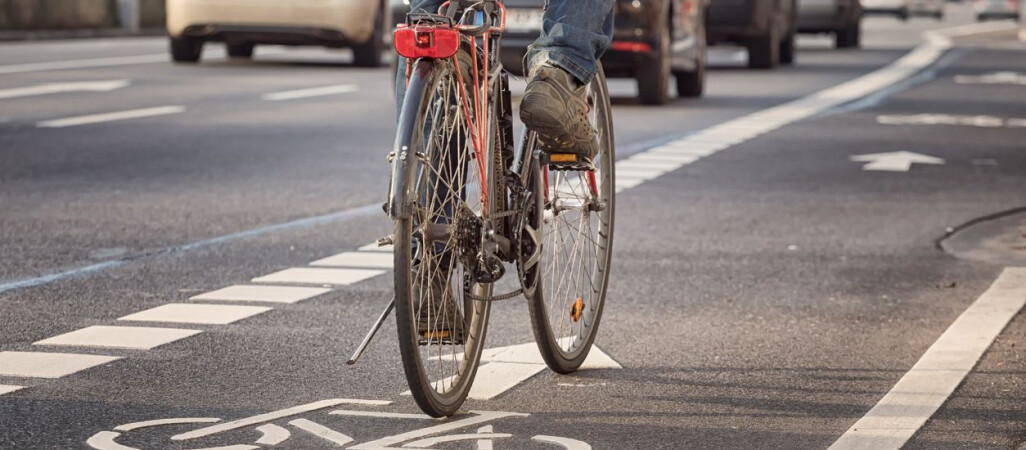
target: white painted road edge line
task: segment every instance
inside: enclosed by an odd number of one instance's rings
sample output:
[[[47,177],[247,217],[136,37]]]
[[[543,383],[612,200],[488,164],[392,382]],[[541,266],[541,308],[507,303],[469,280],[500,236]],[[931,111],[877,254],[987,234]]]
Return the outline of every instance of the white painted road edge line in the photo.
[[[0,385],[0,395],[4,395],[5,394],[14,392],[24,388],[23,386],[5,385]]]
[[[42,121],[36,125],[40,128],[60,128],[100,123],[135,119],[174,114],[182,113],[186,110],[184,106],[162,106],[157,107],[113,112]]]
[[[997,279],[938,339],[919,360],[878,403],[831,446],[829,450],[869,450],[900,449],[946,401],[968,375],[1001,332],[1026,303],[1026,268],[1006,268]]]
[[[314,88],[297,90],[266,94],[262,97],[264,101],[280,101],[332,95],[339,95],[358,91],[358,86],[350,84],[344,84],[342,85],[337,85]]]
[[[711,155],[785,126],[879,91],[904,80],[935,63],[953,44],[950,38],[984,32],[1010,29],[1016,26],[1013,22],[989,22],[927,32],[923,36],[924,42],[903,57],[880,69],[855,79],[796,100],[719,124],[617,161],[616,168],[624,168],[628,178],[639,178],[643,181],[631,179],[617,185],[616,192],[621,192],[697,161],[703,157]],[[693,156],[673,162],[672,156]],[[656,158],[666,164],[654,164],[650,161]]]
[[[169,62],[169,55],[166,53],[119,57],[97,58],[88,59],[45,62],[5,65],[0,66],[0,74],[7,74],[69,69],[104,67],[154,63],[159,62]]]

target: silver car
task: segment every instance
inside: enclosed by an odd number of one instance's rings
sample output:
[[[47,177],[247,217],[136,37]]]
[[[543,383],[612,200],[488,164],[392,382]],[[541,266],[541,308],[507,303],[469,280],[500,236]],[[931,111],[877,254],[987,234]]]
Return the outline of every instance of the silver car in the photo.
[[[829,33],[835,35],[835,44],[837,48],[854,48],[860,46],[862,7],[860,0],[798,0],[798,32],[803,33]]]
[[[1020,3],[1016,0],[978,0],[975,5],[976,15],[978,21],[982,21],[996,19],[1008,19],[1019,20],[1021,16],[1020,9]]]

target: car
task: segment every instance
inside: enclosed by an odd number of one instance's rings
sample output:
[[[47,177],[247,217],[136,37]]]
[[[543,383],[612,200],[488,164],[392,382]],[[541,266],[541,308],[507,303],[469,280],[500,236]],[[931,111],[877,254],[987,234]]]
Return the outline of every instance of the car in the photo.
[[[906,22],[910,18],[911,12],[910,0],[862,0],[863,12],[868,15],[892,15]]]
[[[731,43],[744,46],[748,53],[748,66],[752,68],[771,69],[780,64],[794,64],[796,54],[797,10],[796,0],[713,0],[707,11],[707,26],[708,40],[710,44]]]
[[[298,0],[278,1],[256,0],[167,0],[167,30],[170,42],[170,52],[173,60],[180,63],[196,63],[200,60],[204,44],[211,41],[225,42],[230,58],[251,58],[256,45],[265,44],[288,45],[313,45],[334,48],[352,48],[354,66],[375,67],[380,65],[386,42],[385,32],[390,19],[388,0]]]
[[[836,48],[852,48],[860,46],[862,9],[860,0],[798,0],[798,32],[803,33],[830,33],[834,35]]]
[[[612,43],[601,59],[607,77],[637,79],[639,102],[653,106],[669,102],[670,82],[675,81],[678,97],[699,97],[704,92],[706,64],[705,14],[707,0],[617,0],[615,7],[614,34]],[[507,10],[506,31],[503,36],[501,60],[506,69],[518,74],[523,74],[523,59],[528,47],[541,34],[544,0],[504,0]],[[409,9],[408,0],[393,0],[395,23],[405,22],[405,12]]]
[[[975,4],[976,17],[978,21],[983,21],[995,19],[1005,19],[1020,20],[1020,6],[1018,0],[978,0]]]
[[[939,21],[944,19],[944,9],[946,4],[946,0],[910,0],[909,5],[909,14],[914,17],[933,17]]]

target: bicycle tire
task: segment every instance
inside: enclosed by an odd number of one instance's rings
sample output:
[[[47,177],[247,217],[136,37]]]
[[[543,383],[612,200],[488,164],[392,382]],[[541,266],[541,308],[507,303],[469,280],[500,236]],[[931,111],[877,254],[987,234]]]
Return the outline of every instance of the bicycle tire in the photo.
[[[598,198],[593,198],[603,209],[596,211],[586,211],[587,198],[569,198],[583,191],[574,189],[564,198],[560,199],[561,179],[571,186],[574,182],[567,171],[548,171],[540,166],[531,171],[533,192],[549,191],[546,199],[536,195],[533,216],[528,218],[527,234],[538,230],[542,256],[535,266],[522,269],[534,335],[541,354],[548,367],[556,372],[565,374],[574,372],[584,363],[594,342],[605,303],[611,260],[615,211],[615,150],[611,109],[605,77],[600,66],[598,74],[589,86],[589,95],[593,104],[592,119],[600,141],[600,151],[595,161]],[[565,267],[574,268],[575,262],[569,258],[560,259],[560,248],[566,249],[566,242],[563,238],[557,247],[555,238],[561,236],[559,216],[566,213],[559,210],[561,200],[570,205],[579,199],[581,219],[577,238],[584,237],[585,224],[594,229],[587,242],[594,251],[592,262],[586,274],[584,261],[579,264],[580,275],[588,275],[588,289],[578,289],[581,285],[556,278],[555,268],[566,272]],[[574,172],[582,185],[586,179],[585,172]],[[574,228],[565,219],[562,223],[564,229]],[[543,185],[547,174],[550,185],[547,190]],[[580,313],[573,310],[581,298]]]
[[[425,413],[434,417],[450,416],[456,413],[468,395],[481,358],[491,303],[472,299],[468,293],[479,298],[491,295],[492,286],[469,281],[465,260],[460,257],[464,241],[455,230],[468,229],[468,223],[478,224],[477,219],[485,214],[484,205],[493,210],[494,202],[473,203],[476,193],[470,179],[478,170],[477,164],[470,156],[470,146],[458,128],[465,125],[461,100],[455,92],[458,86],[454,64],[449,60],[419,60],[411,78],[409,92],[424,92],[421,98],[406,97],[403,102],[418,102],[413,118],[404,110],[399,126],[409,126],[418,131],[406,153],[416,159],[415,182],[410,187],[409,217],[396,220],[394,238],[394,273],[397,325],[403,367],[414,400]],[[460,315],[450,314],[444,306],[429,320],[447,327],[463,318],[464,338],[461,346],[451,335],[448,345],[444,339],[427,338],[418,332],[419,312],[434,294],[432,283],[445,278],[445,287],[439,289],[444,299],[449,291],[453,298],[453,309]],[[439,245],[440,224],[445,225],[444,244]],[[438,190],[450,172],[455,175],[447,181],[448,190]],[[461,50],[461,61],[470,59]],[[467,217],[467,210],[473,211],[476,217]],[[494,196],[495,189],[488,189],[489,196]]]

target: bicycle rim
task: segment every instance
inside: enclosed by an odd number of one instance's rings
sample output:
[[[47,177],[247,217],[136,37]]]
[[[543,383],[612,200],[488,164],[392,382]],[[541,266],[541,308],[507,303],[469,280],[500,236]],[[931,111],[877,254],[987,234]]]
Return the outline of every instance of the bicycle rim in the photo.
[[[415,78],[410,81],[428,83],[424,97],[405,101],[422,101],[416,119],[412,123],[419,132],[407,154],[416,156],[413,183],[410,187],[410,218],[398,220],[395,225],[395,282],[397,325],[404,369],[413,397],[424,412],[435,417],[451,415],[457,412],[468,394],[480,360],[490,307],[489,302],[472,300],[472,296],[483,297],[491,294],[491,286],[475,283],[467,263],[470,254],[476,252],[475,239],[479,239],[480,221],[485,211],[481,195],[481,177],[468,135],[456,76],[451,61],[433,61],[433,70],[423,79]],[[423,335],[421,322],[425,322],[431,333]]]
[[[572,373],[583,364],[594,341],[605,302],[611,258],[615,205],[614,168],[614,141],[612,120],[605,78],[601,70],[588,89],[589,100],[592,104],[591,119],[598,133],[600,151],[595,161],[597,170],[594,175],[594,192],[587,172],[565,171],[549,171],[543,166],[532,172],[535,192],[542,192],[547,178],[548,195],[537,202],[536,214],[529,221],[533,223],[524,232],[534,233],[541,245],[540,261],[533,267],[525,269],[525,282],[534,334],[542,356],[551,369],[560,373]]]

